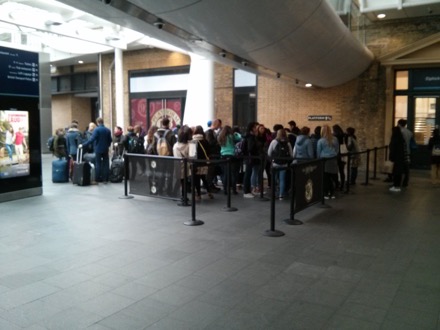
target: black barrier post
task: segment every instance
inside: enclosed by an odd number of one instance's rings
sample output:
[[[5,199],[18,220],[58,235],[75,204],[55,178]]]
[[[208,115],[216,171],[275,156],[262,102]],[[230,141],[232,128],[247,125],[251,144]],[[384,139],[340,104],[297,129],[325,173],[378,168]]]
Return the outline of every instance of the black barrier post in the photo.
[[[370,159],[370,149],[367,149],[367,153],[366,168],[365,183],[364,181],[363,185],[369,185],[369,171],[370,163],[369,165]]]
[[[131,195],[128,195],[128,187],[129,169],[129,158],[125,153],[123,157],[124,159],[124,195],[119,197],[121,199],[131,199],[135,197]]]
[[[196,219],[195,198],[196,193],[195,192],[195,168],[194,163],[191,163],[191,186],[192,202],[192,206],[191,210],[192,216],[191,220],[184,222],[185,225],[190,226],[194,226],[203,225],[204,223],[203,221],[199,220]],[[187,176],[185,171],[185,173],[185,179]],[[185,187],[186,185],[186,179],[185,181]],[[186,194],[185,197],[186,199]]]
[[[270,229],[265,231],[263,235],[265,236],[272,237],[280,237],[285,235],[285,233],[281,231],[277,230],[275,230],[275,190],[273,186],[272,188],[271,197],[270,222]],[[272,166],[272,180],[275,180],[275,172]],[[272,181],[272,185],[274,186],[274,181]]]
[[[259,186],[260,192],[259,196],[255,196],[254,199],[254,200],[261,201],[267,201],[271,200],[265,197],[264,196],[264,179],[263,179],[265,167],[266,165],[266,158],[264,152],[263,154],[260,158],[260,162],[259,179]]]
[[[325,202],[324,188],[325,180],[325,166],[326,160],[324,159],[326,158],[322,159],[323,164],[322,169],[322,174],[321,191],[321,203],[320,207],[323,208],[331,208],[331,206],[327,205]]]
[[[378,180],[377,175],[376,177],[377,173],[377,152],[378,148],[376,147],[374,147],[374,159],[373,163],[374,161],[373,168],[373,177],[370,179],[374,180]]]
[[[188,165],[187,160],[185,157],[183,160],[184,172],[183,187],[182,186],[183,195],[180,202],[177,203],[178,206],[190,206],[192,205],[188,203],[187,192],[187,179],[188,181],[187,173]]]
[[[295,169],[296,165],[295,164],[293,165],[288,167],[285,171],[290,170],[291,174],[291,178],[290,182],[291,188],[292,195],[291,193],[290,212],[290,216],[288,219],[284,219],[283,222],[289,225],[301,225],[304,223],[303,222],[299,220],[294,218],[295,216],[295,200],[296,196],[295,177]]]
[[[223,209],[222,210],[226,212],[233,212],[238,210],[237,208],[233,207],[231,207],[231,167],[232,158],[228,156],[227,161],[227,174],[226,172],[227,180],[227,184],[225,188],[227,189],[227,206],[223,207]]]
[[[349,194],[350,190],[351,176],[352,169],[351,171],[351,158],[352,156],[349,152],[347,155],[347,173],[346,184],[346,188],[345,193],[348,194]]]

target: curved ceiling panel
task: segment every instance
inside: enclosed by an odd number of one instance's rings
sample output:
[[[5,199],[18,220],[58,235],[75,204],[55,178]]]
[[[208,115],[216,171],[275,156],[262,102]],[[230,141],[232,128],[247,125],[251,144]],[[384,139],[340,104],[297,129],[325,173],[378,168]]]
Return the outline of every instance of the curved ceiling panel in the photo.
[[[287,77],[313,83],[315,86],[330,87],[344,83],[360,75],[371,63],[373,55],[351,35],[331,6],[324,0],[273,0],[269,1],[257,0],[160,0],[107,0],[111,5],[106,5],[100,0],[81,2],[74,0],[62,0],[60,1],[111,21],[157,38],[181,48],[221,62],[240,67],[243,60],[250,61],[247,70],[265,73],[269,70]],[[154,24],[159,18],[166,24],[159,30]],[[226,50],[228,55],[219,56],[220,50]]]

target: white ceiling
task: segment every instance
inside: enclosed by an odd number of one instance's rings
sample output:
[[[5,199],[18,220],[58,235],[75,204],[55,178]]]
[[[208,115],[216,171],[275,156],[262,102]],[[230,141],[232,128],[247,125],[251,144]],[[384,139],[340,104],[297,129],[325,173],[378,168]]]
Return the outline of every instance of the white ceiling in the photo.
[[[89,0],[85,1],[71,0],[0,0],[0,46],[10,42],[21,44],[51,53],[51,61],[57,65],[69,65],[80,58],[86,62],[97,62],[97,53],[113,52],[114,48],[133,49],[156,47],[175,50],[171,45],[184,52],[193,52],[223,63],[261,74],[276,75],[303,83],[312,82],[315,86],[326,87],[338,85],[354,78],[366,69],[372,60],[372,54],[352,36],[329,4],[333,5],[341,15],[350,8],[352,2],[341,0],[270,0],[222,0]],[[387,12],[388,18],[399,18],[403,14],[408,17],[440,14],[440,1],[422,0],[356,0],[363,11],[374,22],[376,13],[383,10]],[[394,2],[399,2],[401,9],[394,7]],[[164,22],[161,27],[158,21]]]

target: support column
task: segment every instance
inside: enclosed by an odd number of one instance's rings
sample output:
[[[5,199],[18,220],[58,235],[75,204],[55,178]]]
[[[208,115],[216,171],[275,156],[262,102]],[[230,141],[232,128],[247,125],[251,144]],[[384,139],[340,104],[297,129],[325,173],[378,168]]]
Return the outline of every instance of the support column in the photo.
[[[124,97],[123,88],[123,53],[121,49],[115,49],[114,54],[115,52],[115,105],[116,121],[114,124],[114,126],[118,125],[125,129],[124,114],[124,100],[123,95]]]
[[[206,129],[207,129],[207,122],[214,119],[214,62],[210,60],[201,57],[194,54],[190,54],[191,59],[191,63],[186,103],[184,116],[182,121],[184,125],[193,126],[200,125]]]

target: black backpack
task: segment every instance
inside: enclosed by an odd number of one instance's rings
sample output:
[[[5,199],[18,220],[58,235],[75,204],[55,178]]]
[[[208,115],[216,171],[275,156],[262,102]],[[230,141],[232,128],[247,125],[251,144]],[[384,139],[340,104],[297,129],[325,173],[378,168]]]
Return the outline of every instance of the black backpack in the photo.
[[[278,142],[274,149],[272,153],[272,158],[276,164],[284,165],[289,163],[291,156],[289,152],[289,148],[288,143],[287,141],[278,141]]]
[[[131,153],[143,154],[145,150],[144,151],[143,140],[136,135],[132,135],[134,136],[130,136],[128,140],[128,152]]]

